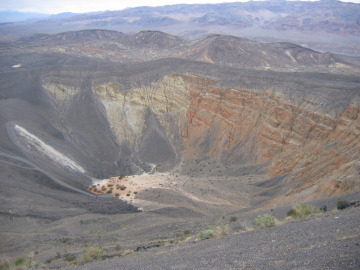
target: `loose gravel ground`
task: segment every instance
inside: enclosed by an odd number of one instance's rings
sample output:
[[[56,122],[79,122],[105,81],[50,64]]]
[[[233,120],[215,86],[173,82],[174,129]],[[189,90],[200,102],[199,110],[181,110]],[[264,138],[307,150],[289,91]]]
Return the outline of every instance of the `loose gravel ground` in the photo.
[[[166,247],[155,248],[151,250],[136,253],[109,260],[96,262],[72,269],[180,269],[360,269],[360,207],[339,211],[335,211],[314,216],[307,220],[290,222],[270,228],[256,230],[230,235],[220,239],[214,239],[183,243]]]

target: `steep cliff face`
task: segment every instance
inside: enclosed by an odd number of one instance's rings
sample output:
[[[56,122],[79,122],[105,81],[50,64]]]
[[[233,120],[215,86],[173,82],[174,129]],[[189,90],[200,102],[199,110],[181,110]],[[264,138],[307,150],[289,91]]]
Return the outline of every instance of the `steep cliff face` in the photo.
[[[167,171],[183,161],[211,159],[224,165],[245,166],[264,165],[269,178],[277,179],[266,184],[271,190],[283,190],[278,198],[270,203],[279,203],[301,201],[346,193],[360,188],[360,122],[359,118],[360,110],[359,101],[355,99],[342,111],[337,108],[321,110],[322,103],[313,96],[306,96],[301,100],[290,101],[282,91],[272,93],[264,91],[218,87],[218,79],[190,74],[173,74],[167,75],[157,82],[131,89],[119,83],[107,83],[97,86],[94,90],[103,105],[111,129],[119,145],[128,147],[129,154],[146,163],[155,164]],[[47,90],[59,100],[72,96],[74,90],[63,86],[46,84]]]
[[[268,171],[269,177],[277,177],[283,175],[288,175],[285,182],[274,184],[274,188],[279,188],[281,184],[287,186],[291,190],[278,200],[283,200],[290,195],[295,195],[301,200],[311,199],[342,194],[359,188],[360,180],[360,153],[359,142],[360,128],[359,111],[360,107],[358,102],[354,101],[337,117],[332,117],[307,110],[308,105],[304,102],[299,106],[284,102],[282,98],[268,93],[237,89],[219,89],[209,82],[206,87],[194,87],[191,92],[191,104],[187,114],[187,129],[183,137],[184,155],[189,158],[200,158],[207,157],[220,158],[227,163],[234,163],[255,164],[268,163]],[[294,198],[290,196],[288,202],[291,203]],[[206,84],[204,79],[200,85]]]
[[[180,158],[181,150],[181,143],[180,130],[186,117],[186,113],[190,104],[189,84],[184,78],[184,76],[174,75],[167,75],[158,83],[154,83],[150,85],[128,91],[116,90],[121,88],[119,84],[108,84],[97,87],[95,91],[99,96],[106,110],[109,122],[112,129],[120,144],[128,144],[134,153],[136,153],[142,161],[157,164],[167,162],[174,163],[177,158]]]

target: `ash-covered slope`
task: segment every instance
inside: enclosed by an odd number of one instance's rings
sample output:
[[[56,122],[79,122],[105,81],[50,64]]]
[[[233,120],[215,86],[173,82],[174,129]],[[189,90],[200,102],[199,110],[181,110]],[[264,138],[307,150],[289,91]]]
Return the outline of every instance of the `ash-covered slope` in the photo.
[[[44,71],[18,71],[0,74],[1,87],[0,116],[1,126],[0,135],[1,139],[0,152],[1,179],[2,191],[0,212],[4,215],[33,216],[41,218],[57,219],[65,216],[94,211],[100,211],[99,205],[92,205],[91,201],[95,200],[84,188],[92,183],[92,178],[102,178],[110,175],[137,171],[125,157],[120,155],[122,151],[111,132],[101,105],[94,96],[86,84],[79,84],[81,90],[70,100],[58,107],[42,86],[40,81]],[[119,201],[115,201],[113,211],[133,211],[131,207],[127,206]]]

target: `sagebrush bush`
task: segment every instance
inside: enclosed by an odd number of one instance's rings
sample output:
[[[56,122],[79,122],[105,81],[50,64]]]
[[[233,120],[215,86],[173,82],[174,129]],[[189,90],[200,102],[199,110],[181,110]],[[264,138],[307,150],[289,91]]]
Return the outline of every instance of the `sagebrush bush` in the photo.
[[[337,204],[337,208],[341,210],[342,209],[346,208],[348,205],[348,201],[344,200],[338,200]]]
[[[85,247],[85,252],[83,256],[83,258],[85,262],[89,262],[97,260],[99,260],[102,256],[104,252],[101,247],[90,246],[86,248]]]
[[[66,261],[71,262],[76,260],[76,256],[75,255],[70,253],[66,253],[65,255],[64,253],[63,259]]]
[[[203,240],[205,239],[209,239],[214,237],[215,235],[215,231],[210,229],[206,230],[204,230],[199,233],[199,238]]]
[[[14,261],[14,265],[17,266],[19,266],[25,263],[25,259],[23,258],[18,258]]]
[[[294,208],[288,211],[287,215],[292,217],[295,218],[302,218],[311,214],[321,212],[320,210],[310,205],[306,204],[301,204],[299,205],[298,205]]]
[[[259,216],[253,220],[253,224],[255,228],[262,228],[271,227],[275,225],[275,219],[273,215],[269,214],[264,214]]]
[[[232,222],[236,222],[237,221],[237,217],[233,216],[231,217],[230,217],[229,221]]]

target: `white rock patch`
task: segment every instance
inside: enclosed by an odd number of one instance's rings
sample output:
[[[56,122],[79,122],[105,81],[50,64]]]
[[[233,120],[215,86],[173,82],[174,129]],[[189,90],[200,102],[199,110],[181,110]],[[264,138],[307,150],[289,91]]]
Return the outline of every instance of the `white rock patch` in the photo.
[[[82,173],[85,173],[85,171],[82,167],[65,155],[61,153],[55,149],[51,146],[47,144],[37,137],[29,132],[21,126],[15,125],[15,130],[19,136],[26,140],[29,146],[45,157],[57,164],[68,169]]]

